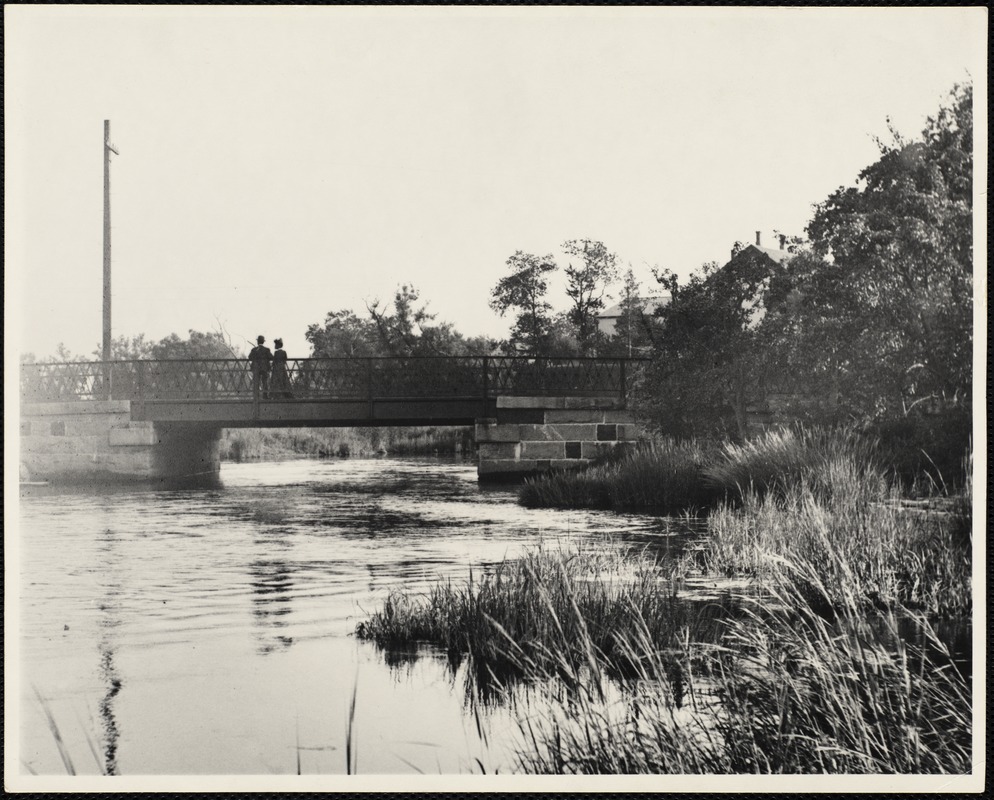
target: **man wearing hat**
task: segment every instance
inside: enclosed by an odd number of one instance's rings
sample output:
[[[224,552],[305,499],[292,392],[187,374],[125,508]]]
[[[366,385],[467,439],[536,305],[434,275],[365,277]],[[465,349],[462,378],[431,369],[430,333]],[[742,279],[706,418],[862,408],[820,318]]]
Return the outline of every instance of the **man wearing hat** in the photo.
[[[262,398],[268,398],[269,392],[269,386],[270,364],[273,358],[272,353],[268,347],[264,346],[265,340],[264,336],[260,335],[257,338],[257,345],[252,348],[248,357],[253,373],[253,378],[258,380]]]

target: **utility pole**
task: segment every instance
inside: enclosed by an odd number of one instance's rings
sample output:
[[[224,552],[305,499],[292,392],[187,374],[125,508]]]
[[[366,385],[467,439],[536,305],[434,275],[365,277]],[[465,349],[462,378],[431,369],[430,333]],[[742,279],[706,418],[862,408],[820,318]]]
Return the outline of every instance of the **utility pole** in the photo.
[[[110,121],[104,120],[104,173],[103,258],[103,337],[102,342],[103,378],[103,393],[107,400],[112,399],[112,368],[110,363],[111,355],[111,235],[110,216],[110,153],[119,153],[110,142]]]
[[[103,326],[102,359],[109,362],[111,358],[111,236],[110,211],[110,152],[119,155],[118,151],[110,142],[110,120],[104,120],[104,202],[103,225]]]

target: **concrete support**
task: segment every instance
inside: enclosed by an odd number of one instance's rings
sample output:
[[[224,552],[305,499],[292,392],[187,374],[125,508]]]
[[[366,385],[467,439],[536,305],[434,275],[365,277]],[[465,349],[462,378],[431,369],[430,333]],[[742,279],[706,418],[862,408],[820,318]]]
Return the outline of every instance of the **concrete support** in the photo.
[[[221,428],[212,425],[168,424],[131,420],[130,401],[72,401],[74,402],[26,404],[21,409],[21,472],[31,480],[47,480],[58,483],[83,482],[167,482],[214,483],[219,479]]]
[[[476,420],[475,437],[478,450],[478,475],[481,481],[512,480],[550,470],[576,468],[608,453],[620,444],[633,443],[638,439],[634,416],[614,399],[555,397],[498,397],[497,402],[497,417]]]

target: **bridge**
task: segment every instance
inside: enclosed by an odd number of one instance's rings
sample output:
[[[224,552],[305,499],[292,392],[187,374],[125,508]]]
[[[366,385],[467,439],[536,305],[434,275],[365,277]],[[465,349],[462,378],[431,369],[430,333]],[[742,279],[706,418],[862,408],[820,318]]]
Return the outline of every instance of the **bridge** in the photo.
[[[286,385],[269,390],[245,359],[138,360],[24,364],[20,373],[22,463],[34,478],[109,473],[152,477],[217,471],[216,447],[223,427],[474,425],[480,457],[480,476],[525,473],[579,465],[636,435],[626,400],[638,359],[612,358],[536,358],[517,356],[480,356],[472,357],[386,357],[289,359]]]

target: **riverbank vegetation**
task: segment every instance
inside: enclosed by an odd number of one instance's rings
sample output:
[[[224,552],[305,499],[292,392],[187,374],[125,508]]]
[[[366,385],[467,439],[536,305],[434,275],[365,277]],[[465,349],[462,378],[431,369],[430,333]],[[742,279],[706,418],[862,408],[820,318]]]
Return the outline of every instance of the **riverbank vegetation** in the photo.
[[[456,455],[473,451],[472,431],[468,428],[450,427],[421,427],[301,428],[225,429],[221,444],[221,459],[229,461],[263,460],[296,456],[348,458],[384,455]]]
[[[770,495],[780,498],[800,484],[819,497],[851,492],[881,500],[906,488],[902,473],[876,439],[851,427],[838,429],[793,427],[773,429],[741,442],[683,441],[665,437],[620,450],[586,467],[527,479],[519,491],[520,502],[527,507],[591,508],[669,513],[693,510],[706,511],[725,501],[739,505],[748,496],[760,498]],[[954,495],[968,478],[964,452],[959,452],[959,468],[947,479],[921,479],[910,485],[916,495]]]
[[[519,765],[526,772],[560,774],[719,774],[742,773],[783,774],[837,773],[878,774],[964,773],[971,771],[971,704],[968,676],[959,669],[928,619],[911,611],[887,611],[868,620],[847,594],[830,621],[811,604],[808,586],[819,586],[820,565],[800,562],[787,565],[759,597],[743,599],[744,615],[728,621],[716,645],[687,639],[680,653],[682,682],[658,679],[663,654],[647,634],[630,640],[631,662],[646,666],[637,681],[613,692],[596,668],[574,676],[565,695],[549,694],[538,710],[520,721],[523,744],[518,753]]]
[[[678,569],[671,563],[669,575],[660,575],[660,565],[644,553],[621,554],[591,547],[568,550],[537,548],[518,560],[506,561],[464,583],[440,582],[423,595],[396,593],[388,597],[381,609],[357,625],[357,635],[391,649],[429,642],[445,649],[452,659],[469,656],[492,676],[524,675],[533,673],[575,675],[580,668],[603,670],[614,676],[637,674],[645,669],[632,661],[631,641],[647,635],[660,649],[675,649],[691,620],[686,603],[677,598]],[[699,615],[692,620],[698,626],[704,621]]]
[[[943,512],[902,509],[886,480],[866,481],[868,465],[834,458],[763,494],[750,490],[713,511],[698,545],[675,560],[649,558],[646,552],[609,555],[591,547],[552,551],[540,548],[519,561],[505,563],[462,584],[440,583],[424,595],[394,594],[356,632],[388,648],[428,642],[470,659],[505,692],[520,678],[540,695],[521,722],[520,768],[538,773],[803,773],[963,773],[971,768],[970,664],[968,655],[953,652],[936,630],[943,619],[967,626],[971,611],[970,502]],[[697,603],[680,587],[695,577],[748,579],[752,588],[723,604]]]
[[[630,447],[620,447],[613,453],[587,467],[551,473],[526,480],[519,491],[520,502],[527,507],[586,508],[653,511],[659,513],[669,513],[709,506],[717,496],[715,490],[703,481],[704,471],[715,456],[716,447],[696,442],[680,442],[670,439],[661,439]]]

